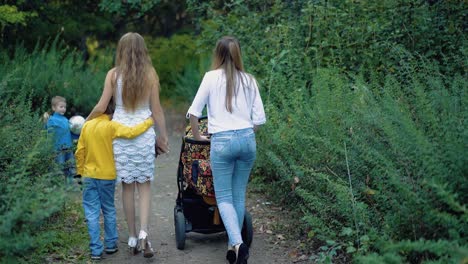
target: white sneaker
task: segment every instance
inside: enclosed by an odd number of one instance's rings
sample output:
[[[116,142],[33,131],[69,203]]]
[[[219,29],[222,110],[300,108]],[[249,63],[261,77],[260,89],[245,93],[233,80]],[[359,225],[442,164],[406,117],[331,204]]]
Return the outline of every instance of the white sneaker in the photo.
[[[145,239],[148,235],[145,231],[141,230],[140,230],[138,238],[138,239],[142,240],[140,239]]]
[[[137,245],[138,239],[135,237],[129,237],[128,242],[128,246],[131,248],[135,248]]]

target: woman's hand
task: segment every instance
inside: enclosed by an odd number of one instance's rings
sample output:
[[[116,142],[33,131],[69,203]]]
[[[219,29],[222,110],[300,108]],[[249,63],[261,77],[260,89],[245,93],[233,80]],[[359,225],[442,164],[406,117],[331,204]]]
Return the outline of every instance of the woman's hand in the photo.
[[[165,138],[160,136],[160,137],[157,138],[157,143],[156,141],[157,146],[157,150],[156,150],[158,154],[165,154],[170,152],[169,145],[167,137]]]
[[[190,121],[193,138],[198,141],[209,141],[211,140],[207,137],[200,134],[199,129],[198,117],[194,116],[195,115],[190,115]]]

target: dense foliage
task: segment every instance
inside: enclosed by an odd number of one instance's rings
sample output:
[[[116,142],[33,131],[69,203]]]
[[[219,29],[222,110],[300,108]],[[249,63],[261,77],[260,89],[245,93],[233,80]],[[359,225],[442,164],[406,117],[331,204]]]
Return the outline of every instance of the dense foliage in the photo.
[[[2,86],[0,90],[0,97],[7,102],[15,102],[24,95],[27,95],[32,104],[31,108],[37,111],[43,111],[50,110],[50,99],[56,95],[61,95],[67,99],[67,116],[73,114],[78,110],[82,113],[88,113],[92,108],[99,98],[103,86],[106,69],[100,65],[95,64],[87,67],[76,52],[65,48],[62,44],[59,44],[59,37],[47,44],[38,44],[33,52],[29,52],[22,47],[18,47],[12,57],[5,53],[1,53],[0,77],[2,75]]]
[[[190,19],[185,10],[185,1],[138,0],[116,1],[107,0],[95,1],[90,0],[52,1],[26,0],[18,1],[0,0],[0,47],[14,51],[17,43],[21,42],[29,51],[35,46],[38,39],[42,39],[61,34],[67,44],[80,50],[84,59],[89,58],[87,43],[89,39],[97,39],[102,42],[115,42],[120,36],[129,31],[135,31],[145,35],[168,37],[178,32],[190,29]]]
[[[194,40],[194,36],[187,34],[176,34],[168,38],[152,38],[145,35],[145,40],[154,66],[160,78],[161,90],[161,97],[184,101],[192,99],[194,96],[195,87],[200,83],[203,72],[206,68],[206,58],[208,57],[205,53],[198,51],[197,46]]]
[[[0,143],[2,147],[0,151],[0,201],[0,247],[0,260],[7,261],[14,256],[20,255],[27,251],[39,241],[48,238],[36,236],[37,229],[43,225],[52,214],[58,211],[63,203],[63,191],[60,187],[63,179],[54,166],[50,144],[46,144],[46,138],[41,131],[41,124],[37,115],[31,114],[31,104],[28,100],[28,95],[23,93],[17,100],[8,102],[4,101],[0,104]],[[3,83],[8,76],[2,78],[2,91],[4,88]]]
[[[466,202],[468,197],[466,143],[468,139],[466,123],[468,97],[467,93],[466,66],[466,5],[461,1],[238,1],[228,3],[197,1],[187,1],[201,24],[200,48],[211,48],[222,35],[234,35],[240,39],[247,70],[255,74],[259,82],[269,120],[259,135],[259,152],[255,184],[263,184],[292,206],[302,212],[302,233],[310,242],[311,260],[338,262],[352,255],[355,262],[382,263],[460,262],[468,256]]]

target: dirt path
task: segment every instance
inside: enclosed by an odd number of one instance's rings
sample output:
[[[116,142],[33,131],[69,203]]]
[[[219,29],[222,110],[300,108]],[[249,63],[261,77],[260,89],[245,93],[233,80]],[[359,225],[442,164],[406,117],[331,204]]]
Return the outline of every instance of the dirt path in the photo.
[[[176,249],[173,213],[177,191],[176,174],[182,135],[180,128],[185,126],[184,121],[168,114],[168,131],[179,131],[170,136],[171,153],[159,156],[156,162],[156,172],[155,179],[152,185],[152,213],[150,217],[150,232],[149,237],[156,252],[155,256],[150,259],[146,259],[140,254],[132,256],[128,253],[127,246],[128,233],[122,208],[120,184],[116,190],[116,202],[119,236],[119,251],[112,255],[104,255],[105,259],[101,263],[165,263],[172,264],[195,263],[213,264],[226,263],[225,258],[227,247],[227,236],[225,232],[211,235],[192,233],[187,234],[185,250]],[[257,214],[251,210],[262,197],[248,195],[248,208],[252,214],[254,226],[254,237],[250,252],[249,263],[257,264],[276,263],[293,263],[288,256],[288,250],[284,247],[284,243],[275,242],[275,234],[264,232],[263,227],[256,226],[260,219],[255,219]]]

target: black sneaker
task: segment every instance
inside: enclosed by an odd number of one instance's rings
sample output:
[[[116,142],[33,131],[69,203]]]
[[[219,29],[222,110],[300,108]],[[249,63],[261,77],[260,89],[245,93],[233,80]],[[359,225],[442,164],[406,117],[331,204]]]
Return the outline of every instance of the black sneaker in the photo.
[[[234,250],[231,249],[227,251],[226,258],[228,260],[229,264],[235,264],[236,260],[236,254]]]
[[[106,254],[113,254],[117,252],[118,250],[118,248],[116,247],[112,248],[106,248],[105,251]]]
[[[247,264],[247,261],[249,257],[249,250],[247,246],[243,243],[239,246],[236,262],[236,264]]]

